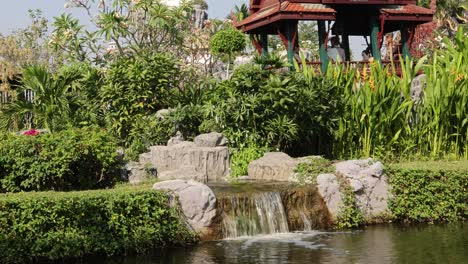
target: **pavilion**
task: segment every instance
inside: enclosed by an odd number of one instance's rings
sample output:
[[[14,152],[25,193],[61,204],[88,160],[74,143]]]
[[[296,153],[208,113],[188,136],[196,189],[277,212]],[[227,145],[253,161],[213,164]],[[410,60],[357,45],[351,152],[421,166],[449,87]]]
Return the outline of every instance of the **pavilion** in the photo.
[[[401,56],[410,56],[409,50],[416,26],[433,20],[434,10],[421,7],[416,5],[416,0],[250,0],[249,10],[250,14],[246,19],[234,23],[237,28],[252,36],[253,41],[258,51],[265,56],[268,52],[268,35],[279,35],[286,48],[289,62],[293,64],[294,56],[299,50],[298,21],[317,21],[320,59],[323,72],[327,67],[329,60],[326,49],[330,34],[341,36],[346,61],[350,61],[350,53],[349,36],[370,36],[370,47],[374,60],[381,61],[380,49],[386,33],[400,31],[401,37]],[[436,3],[432,0],[431,5]]]

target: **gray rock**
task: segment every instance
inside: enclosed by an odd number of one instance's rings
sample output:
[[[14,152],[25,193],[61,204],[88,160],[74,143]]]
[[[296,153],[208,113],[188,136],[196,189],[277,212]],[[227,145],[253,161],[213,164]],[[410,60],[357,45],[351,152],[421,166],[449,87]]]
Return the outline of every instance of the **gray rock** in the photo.
[[[166,171],[172,171],[187,167],[192,168],[196,173],[191,174],[196,180],[200,180],[199,174],[203,175],[201,182],[218,181],[225,181],[229,175],[229,149],[226,147],[198,147],[192,142],[185,141],[178,144],[170,146],[154,146],[150,148],[149,161],[157,170],[159,175]],[[185,175],[182,179],[188,179]]]
[[[153,189],[158,190],[168,190],[172,192],[177,196],[184,214],[193,230],[199,234],[202,239],[205,236],[209,236],[211,231],[210,227],[211,227],[216,216],[216,197],[212,190],[207,186],[201,183],[193,181],[175,180],[170,181],[158,182],[153,185]]]
[[[411,83],[411,86],[410,91],[413,102],[417,103],[421,102],[422,99],[424,94],[424,88],[426,84],[426,76],[425,74],[421,74],[413,79]]]
[[[193,167],[183,167],[173,170],[163,171],[159,173],[158,178],[160,181],[177,180],[175,179],[184,180],[193,180],[201,182],[204,182],[205,178],[205,177],[202,173],[195,171],[197,170]]]
[[[134,184],[139,184],[147,180],[152,179],[156,179],[156,174],[157,176],[156,170],[149,165],[141,165],[141,163],[137,162],[130,162],[125,165],[127,166],[126,167],[127,175],[129,183]]]
[[[384,167],[381,162],[377,162],[372,159],[368,159],[364,160],[352,160],[341,162],[336,164],[336,173],[345,177],[349,182],[352,188],[354,189],[357,202],[360,209],[367,218],[376,217],[385,213],[388,211],[388,206],[387,202],[390,196],[390,187],[388,183],[388,178],[384,173]]]
[[[299,162],[288,155],[284,153],[280,152],[268,152],[261,158],[251,162],[248,167],[248,174],[249,178],[253,180],[274,181],[293,181],[296,177],[294,171],[297,166]]]
[[[166,116],[170,115],[170,114],[172,111],[172,109],[161,109],[156,112],[156,117],[162,120],[166,118]]]
[[[335,174],[322,174],[317,177],[317,183],[319,192],[323,198],[334,220],[338,216],[342,202],[342,195],[336,174],[344,178],[353,190],[359,208],[365,217],[369,220],[382,215],[388,212],[388,204],[387,202],[390,197],[390,188],[388,184],[388,178],[384,172],[384,167],[381,162],[377,162],[372,159],[367,159],[363,160],[352,160],[340,162],[335,165],[336,169]]]
[[[336,218],[342,205],[342,194],[340,191],[340,186],[338,182],[337,177],[333,174],[321,174],[317,176],[317,185],[319,193],[323,198],[330,213],[333,219],[337,219]]]
[[[179,131],[177,131],[175,136],[170,138],[168,141],[167,146],[171,146],[184,142],[185,140],[181,132]]]
[[[228,142],[227,138],[225,137],[220,133],[214,132],[210,132],[212,133],[202,134],[195,137],[194,142],[197,147],[210,147],[227,146]]]

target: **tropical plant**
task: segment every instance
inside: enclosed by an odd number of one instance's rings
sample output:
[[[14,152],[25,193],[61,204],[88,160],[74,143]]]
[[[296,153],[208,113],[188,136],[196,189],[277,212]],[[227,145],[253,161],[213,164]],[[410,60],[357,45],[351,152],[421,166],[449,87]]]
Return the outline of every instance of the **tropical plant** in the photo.
[[[244,34],[233,28],[228,29],[219,31],[212,37],[210,45],[210,50],[215,54],[225,54],[228,56],[228,60],[226,78],[230,77],[229,76],[229,70],[231,62],[231,59],[235,52],[239,52],[245,49],[246,43]]]
[[[132,54],[137,54],[141,55],[148,52],[169,52],[176,56],[184,57],[186,50],[184,46],[184,36],[190,33],[193,27],[190,17],[186,15],[191,13],[194,1],[183,1],[179,7],[171,8],[160,1],[148,0],[133,1],[125,0],[100,1],[90,0],[72,0],[67,2],[67,7],[76,7],[84,9],[89,15],[91,22],[94,22],[97,29],[96,31],[86,33],[83,40],[89,41],[99,37],[115,46],[115,50],[112,48],[104,50],[103,45],[94,51],[94,57],[99,58],[102,53],[111,55],[115,52],[121,56],[126,56]]]
[[[233,12],[233,14],[232,14],[237,21],[239,22],[245,19],[250,15],[248,6],[244,3],[240,4],[242,5],[235,5]]]
[[[16,92],[16,99],[5,107],[0,113],[0,127],[4,130],[17,130],[21,128],[44,128],[54,132],[64,127],[69,123],[70,111],[70,105],[73,100],[70,95],[72,84],[79,76],[73,72],[68,72],[64,75],[58,76],[52,74],[44,66],[32,66],[24,69],[22,75],[21,83]]]
[[[414,139],[420,153],[427,154],[434,158],[439,158],[442,153],[452,153],[457,157],[461,156],[468,160],[468,74],[468,36],[465,35],[462,27],[460,27],[455,38],[451,41],[447,38],[443,39],[447,49],[435,53],[431,63],[425,67],[425,72],[427,76],[427,84],[424,91],[423,103],[418,107],[417,112],[418,121],[415,127]]]
[[[163,108],[167,108],[171,102],[170,97],[177,85],[178,70],[173,60],[170,56],[162,54],[148,54],[147,56],[127,57],[122,57],[112,64],[107,73],[105,84],[100,91],[100,97],[102,101],[102,105],[105,109],[105,114],[108,125],[119,138],[125,141],[135,121],[144,116],[155,114],[159,110]]]

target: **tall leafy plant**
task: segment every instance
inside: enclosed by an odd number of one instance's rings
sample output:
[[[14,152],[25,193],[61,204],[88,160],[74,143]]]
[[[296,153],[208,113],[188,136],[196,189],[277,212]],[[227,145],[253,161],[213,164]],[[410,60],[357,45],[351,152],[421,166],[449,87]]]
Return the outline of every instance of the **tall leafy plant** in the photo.
[[[16,129],[23,128],[23,125],[27,119],[26,128],[44,128],[54,132],[58,130],[68,123],[70,112],[70,104],[73,99],[70,95],[72,84],[79,76],[75,73],[71,72],[58,76],[54,75],[42,66],[31,66],[24,69],[22,76],[21,83],[17,90],[17,97],[12,103],[7,105],[0,113],[0,127],[3,129]]]
[[[173,60],[170,56],[162,54],[148,54],[147,56],[123,57],[116,61],[110,68],[107,73],[107,77],[105,83],[100,92],[103,107],[106,108],[105,114],[109,127],[125,142],[132,128],[135,121],[144,116],[153,114],[160,109],[169,106],[171,92],[178,84],[177,82],[178,70]]]
[[[446,46],[446,50],[436,52],[431,63],[425,67],[425,72],[427,76],[427,83],[424,93],[423,102],[418,111],[418,116],[421,120],[417,123],[415,138],[418,144],[420,153],[429,153],[431,157],[438,158],[444,153],[452,153],[457,157],[461,156],[468,160],[468,80],[467,76],[468,70],[468,39],[461,26],[453,42],[446,38],[444,42]]]

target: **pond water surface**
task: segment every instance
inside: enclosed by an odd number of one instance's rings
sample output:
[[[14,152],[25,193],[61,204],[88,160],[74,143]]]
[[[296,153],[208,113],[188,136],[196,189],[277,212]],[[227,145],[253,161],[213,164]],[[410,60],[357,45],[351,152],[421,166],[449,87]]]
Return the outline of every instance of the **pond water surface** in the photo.
[[[272,234],[204,242],[196,246],[185,248],[158,250],[149,255],[144,256],[99,260],[91,263],[115,264],[119,263],[126,264],[182,264],[247,263],[295,263],[299,264],[322,263],[405,263],[411,264],[424,263],[468,263],[468,223],[446,225],[381,225],[371,226],[361,230],[341,232],[314,231]]]

